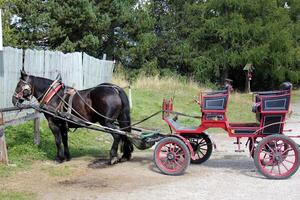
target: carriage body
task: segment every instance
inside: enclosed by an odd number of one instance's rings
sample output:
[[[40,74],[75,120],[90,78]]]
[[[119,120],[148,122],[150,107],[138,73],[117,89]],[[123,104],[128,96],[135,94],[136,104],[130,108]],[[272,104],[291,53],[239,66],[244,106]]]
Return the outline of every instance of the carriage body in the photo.
[[[291,94],[291,90],[286,90],[270,92],[262,92],[254,93],[254,97],[255,101],[252,110],[256,116],[257,122],[246,123],[234,122],[229,122],[227,116],[227,109],[230,96],[229,91],[223,90],[222,91],[210,92],[201,94],[201,101],[200,105],[202,114],[200,124],[197,128],[187,128],[175,121],[172,115],[173,111],[173,103],[172,99],[168,100],[164,99],[162,108],[164,112],[162,118],[171,128],[175,132],[179,134],[202,134],[206,129],[213,128],[221,128],[225,130],[230,137],[251,137],[255,135],[257,137],[264,137],[273,134],[283,134],[286,117],[290,108]]]
[[[230,96],[230,90],[225,90],[202,93],[200,97],[201,101],[197,103],[201,106],[201,119],[198,126],[193,128],[187,127],[176,121],[178,117],[174,116],[173,103],[172,99],[164,99],[162,107],[163,111],[162,118],[169,126],[176,137],[180,136],[180,139],[192,146],[191,155],[191,162],[198,163],[202,163],[209,159],[213,147],[212,142],[204,131],[210,128],[219,128],[223,129],[227,132],[229,137],[233,137],[237,139],[238,151],[240,151],[240,138],[248,138],[250,154],[254,159],[255,164],[260,172],[265,176],[269,178],[278,179],[288,178],[296,172],[299,166],[299,150],[298,145],[289,138],[283,134],[286,120],[290,107],[292,86],[290,85],[277,91],[258,92],[253,94],[254,100],[252,110],[256,116],[257,122],[246,123],[234,122],[229,122],[227,116],[227,109]],[[287,159],[289,156],[293,156],[292,161]]]

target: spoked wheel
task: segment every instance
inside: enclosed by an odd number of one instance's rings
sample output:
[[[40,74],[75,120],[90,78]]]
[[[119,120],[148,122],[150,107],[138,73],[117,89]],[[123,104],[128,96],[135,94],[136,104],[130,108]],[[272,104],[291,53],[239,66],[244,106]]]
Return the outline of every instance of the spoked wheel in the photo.
[[[260,142],[255,150],[254,157],[254,161],[257,168],[259,172],[268,178],[275,179],[285,179],[290,177],[296,172],[299,167],[299,150],[297,144],[292,140],[286,136],[282,135],[271,135],[266,137]]]
[[[155,164],[160,171],[165,174],[170,175],[178,175],[183,174],[185,170],[186,170],[190,163],[190,154],[189,150],[186,145],[183,141],[177,138],[173,137],[167,137],[163,139],[157,144],[157,145],[154,152],[154,160]]]
[[[184,135],[189,141],[195,153],[195,160],[191,159],[191,163],[198,164],[200,164],[208,160],[210,157],[212,153],[213,145],[211,140],[207,134],[203,133],[195,135]]]

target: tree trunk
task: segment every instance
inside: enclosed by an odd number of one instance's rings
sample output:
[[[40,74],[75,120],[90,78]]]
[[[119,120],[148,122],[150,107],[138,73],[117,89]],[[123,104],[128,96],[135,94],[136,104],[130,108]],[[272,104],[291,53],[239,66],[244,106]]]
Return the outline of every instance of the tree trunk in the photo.
[[[246,74],[245,90],[246,93],[250,93],[251,92],[250,81],[248,74],[248,72],[247,70],[245,74]]]

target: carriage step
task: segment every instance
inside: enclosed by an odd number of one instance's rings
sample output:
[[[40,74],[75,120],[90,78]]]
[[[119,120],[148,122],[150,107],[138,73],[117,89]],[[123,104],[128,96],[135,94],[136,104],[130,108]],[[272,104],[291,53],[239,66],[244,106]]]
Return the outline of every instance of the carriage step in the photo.
[[[235,152],[241,153],[242,152],[246,152],[243,150],[237,150],[239,149],[235,150]]]

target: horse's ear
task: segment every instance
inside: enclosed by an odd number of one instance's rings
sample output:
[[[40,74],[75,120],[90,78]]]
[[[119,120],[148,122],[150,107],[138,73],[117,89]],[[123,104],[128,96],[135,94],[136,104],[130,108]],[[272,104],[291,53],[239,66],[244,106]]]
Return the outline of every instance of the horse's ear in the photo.
[[[26,80],[24,79],[28,76],[26,72],[22,69],[23,70],[20,70],[21,75],[21,79]]]
[[[60,83],[62,80],[62,78],[60,73],[59,72],[55,80],[58,80]]]

